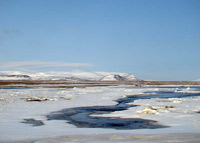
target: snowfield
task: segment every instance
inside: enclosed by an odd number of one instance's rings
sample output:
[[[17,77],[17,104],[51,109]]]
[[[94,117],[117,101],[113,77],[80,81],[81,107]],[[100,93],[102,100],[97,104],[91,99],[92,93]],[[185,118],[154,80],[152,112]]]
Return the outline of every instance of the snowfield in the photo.
[[[67,89],[61,88],[6,88],[1,88],[0,91],[0,142],[12,142],[26,140],[27,142],[51,137],[70,136],[75,136],[79,135],[81,136],[109,134],[126,134],[143,136],[144,135],[188,134],[195,134],[199,135],[200,131],[200,118],[199,120],[200,112],[200,87],[198,86],[156,86],[152,87],[116,86],[111,86],[109,87],[98,87],[76,88]],[[148,128],[138,129],[122,129],[108,128],[78,127],[76,124],[70,123],[66,120],[47,120],[47,115],[53,114],[57,114],[57,111],[61,111],[64,109],[76,109],[82,107],[91,107],[96,106],[104,107],[111,106],[128,107],[127,109],[118,111],[114,110],[107,113],[96,114],[95,112],[89,116],[99,118],[131,119],[135,118],[155,121],[159,124],[165,126],[164,128],[158,128],[152,129]],[[82,114],[78,114],[73,117],[75,121],[78,115],[78,120],[84,120]],[[118,104],[123,102],[125,98],[127,100],[124,105]],[[59,137],[55,142],[60,141]],[[131,101],[131,97],[136,98]]]

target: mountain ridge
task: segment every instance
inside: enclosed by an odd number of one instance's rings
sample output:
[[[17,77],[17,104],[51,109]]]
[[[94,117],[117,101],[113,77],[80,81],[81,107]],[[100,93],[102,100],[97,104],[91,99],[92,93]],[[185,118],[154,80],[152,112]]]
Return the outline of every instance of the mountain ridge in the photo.
[[[134,75],[125,73],[105,72],[87,72],[81,71],[63,72],[28,72],[10,71],[0,71],[0,80],[69,80],[76,81],[87,80],[106,81],[136,81],[140,80]]]

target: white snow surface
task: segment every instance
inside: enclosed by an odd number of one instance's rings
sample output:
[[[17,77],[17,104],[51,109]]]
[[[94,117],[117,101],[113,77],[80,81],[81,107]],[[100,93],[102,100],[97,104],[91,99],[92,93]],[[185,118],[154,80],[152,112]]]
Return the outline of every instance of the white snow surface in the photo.
[[[88,72],[80,71],[62,72],[42,72],[18,71],[0,71],[0,80],[20,80],[29,79],[29,78],[19,77],[6,77],[6,75],[25,75],[29,76],[32,80],[61,80],[65,79],[78,80],[99,80],[114,81],[118,80],[133,81],[138,80],[137,77],[131,74],[124,73],[106,72]],[[114,78],[116,77],[114,76],[121,77],[121,79]],[[4,76],[1,76],[2,75]]]
[[[61,89],[38,88],[26,89],[0,89],[0,142],[7,141],[14,141],[28,139],[33,139],[69,135],[76,135],[116,133],[123,133],[147,135],[149,134],[186,133],[200,133],[200,122],[198,113],[200,110],[200,97],[181,98],[159,99],[160,98],[152,99],[141,99],[129,104],[140,105],[136,107],[132,107],[127,110],[113,112],[109,114],[97,115],[92,115],[95,116],[113,117],[130,118],[138,118],[155,120],[160,124],[170,126],[169,128],[151,129],[123,130],[92,128],[78,128],[71,124],[69,124],[63,120],[53,120],[47,121],[45,115],[49,114],[49,113],[67,108],[91,106],[99,106],[116,105],[117,103],[115,100],[131,95],[140,95],[146,92],[166,91],[175,92],[180,88],[177,86],[160,88],[154,87],[150,87],[142,88],[130,86],[115,86],[111,87],[93,87],[83,88]],[[43,121],[46,125],[34,127],[32,125],[21,123],[25,118],[32,118]],[[24,100],[27,98],[46,98],[50,101],[38,102],[28,102]],[[143,114],[144,109],[150,109],[157,108],[154,112],[148,112],[151,114]],[[182,91],[197,91],[192,88],[185,87]],[[175,106],[171,109],[166,109],[165,106]],[[72,100],[65,100],[70,99]]]

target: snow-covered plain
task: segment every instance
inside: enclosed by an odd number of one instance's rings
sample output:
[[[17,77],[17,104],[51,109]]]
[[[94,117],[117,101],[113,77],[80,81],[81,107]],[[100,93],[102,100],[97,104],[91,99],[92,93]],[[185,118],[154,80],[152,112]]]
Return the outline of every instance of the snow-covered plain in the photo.
[[[200,110],[200,86],[184,86],[186,87],[178,86],[163,86],[145,87],[123,86],[111,86],[109,87],[98,87],[76,88],[67,89],[57,88],[51,89],[53,88],[15,88],[0,88],[0,142],[18,141],[27,140],[31,142],[33,140],[39,140],[44,138],[74,135],[88,135],[111,134],[152,135],[173,134],[200,134],[200,114],[198,113]],[[136,95],[137,96],[148,96],[157,94],[157,92],[176,94],[177,92],[180,94],[192,94],[192,97],[174,98],[159,98],[139,99],[126,104],[131,105],[139,105],[135,107],[131,107],[126,110],[112,112],[108,114],[96,114],[90,115],[96,117],[109,117],[132,118],[139,118],[157,121],[159,124],[167,126],[167,128],[149,129],[140,129],[118,130],[110,128],[109,129],[99,128],[79,128],[72,124],[68,124],[66,120],[47,120],[46,116],[52,112],[68,108],[92,106],[113,106],[117,104],[116,100],[128,96]],[[45,124],[42,126],[34,126],[31,124],[22,123],[25,119],[33,119],[42,121]],[[31,102],[26,99],[30,98],[41,98],[47,99],[47,101],[39,102],[33,101]]]

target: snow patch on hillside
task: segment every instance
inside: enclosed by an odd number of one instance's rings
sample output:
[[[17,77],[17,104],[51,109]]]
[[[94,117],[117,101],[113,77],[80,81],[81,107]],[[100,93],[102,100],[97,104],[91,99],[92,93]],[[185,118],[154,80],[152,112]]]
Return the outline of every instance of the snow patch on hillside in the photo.
[[[103,81],[134,81],[139,80],[133,75],[131,75],[122,73],[120,74],[112,74],[105,76],[99,80]]]

